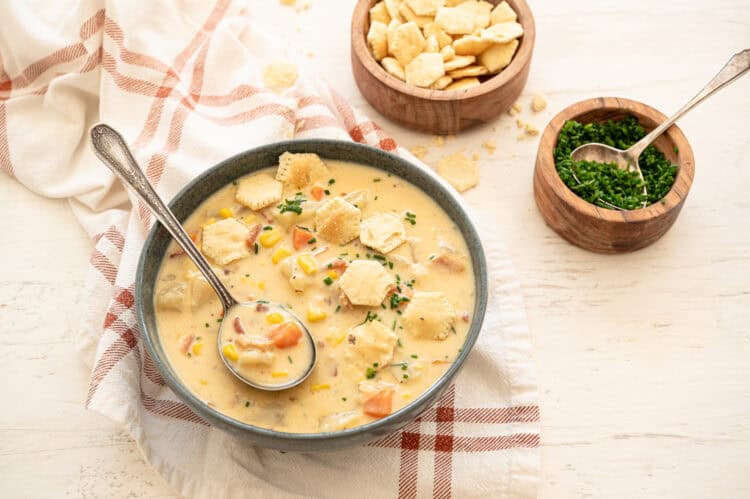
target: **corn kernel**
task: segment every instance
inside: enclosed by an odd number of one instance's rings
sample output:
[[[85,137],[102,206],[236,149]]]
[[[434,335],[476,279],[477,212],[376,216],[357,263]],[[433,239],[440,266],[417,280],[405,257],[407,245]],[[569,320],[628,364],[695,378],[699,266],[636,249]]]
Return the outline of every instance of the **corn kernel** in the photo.
[[[250,224],[256,220],[257,219],[256,215],[252,214],[249,214],[245,216],[242,219],[245,224]]]
[[[291,255],[291,252],[287,248],[282,246],[275,251],[272,256],[272,262],[277,265],[278,263]]]
[[[322,390],[330,389],[330,384],[325,383],[323,384],[315,384],[311,386],[311,390],[314,392]]]
[[[281,232],[275,229],[272,229],[267,231],[263,231],[259,237],[259,240],[262,246],[267,247],[272,247],[276,244],[281,240],[282,236]]]
[[[265,290],[265,283],[264,281],[260,281],[258,284],[258,288],[261,290]]]
[[[232,209],[224,207],[219,210],[219,216],[225,219],[227,218],[231,218],[233,215]]]
[[[195,342],[192,346],[192,351],[193,355],[200,355],[201,352],[203,347],[203,343],[201,342]]]
[[[266,315],[266,321],[270,324],[278,324],[284,321],[283,316],[279,313],[274,312]]]
[[[337,271],[333,270],[329,270],[327,273],[327,276],[332,279],[335,280],[339,278],[339,275]]]
[[[308,275],[314,274],[317,270],[317,262],[313,256],[308,254],[303,254],[298,257],[297,262],[302,270]]]
[[[307,314],[307,319],[311,322],[317,322],[323,320],[327,317],[327,313],[323,310],[316,307],[309,307]]]
[[[233,362],[237,361],[239,356],[234,344],[229,343],[224,345],[222,349],[223,354],[225,358]]]
[[[412,396],[413,395],[409,392],[406,392],[402,393],[402,398],[406,399],[410,399]]]
[[[341,331],[335,331],[327,336],[327,340],[332,346],[336,346],[342,343],[346,337],[346,333]]]
[[[277,378],[287,377],[288,375],[288,371],[275,371],[271,373],[272,377]]]
[[[208,381],[204,379],[200,379],[199,382],[202,385],[207,385],[208,383]]]

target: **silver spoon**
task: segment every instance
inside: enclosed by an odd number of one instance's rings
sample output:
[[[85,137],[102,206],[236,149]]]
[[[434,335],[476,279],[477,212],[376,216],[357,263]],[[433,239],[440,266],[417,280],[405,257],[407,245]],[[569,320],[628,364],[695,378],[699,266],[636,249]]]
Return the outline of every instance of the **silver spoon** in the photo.
[[[310,332],[294,313],[281,305],[261,300],[240,303],[233,297],[215,273],[172,212],[158,195],[142,171],[138,166],[123,138],[113,129],[104,123],[93,126],[90,133],[94,151],[101,161],[113,171],[143,201],[195,264],[219,297],[224,311],[224,317],[228,317],[233,309],[240,307],[250,307],[255,310],[258,306],[267,307],[269,312],[278,311],[284,315],[292,317],[304,333],[301,340],[310,342],[311,356],[309,367],[302,372],[300,376],[282,384],[269,385],[260,383],[243,375],[233,365],[223,354],[223,333],[230,327],[229,320],[222,321],[217,339],[219,353],[226,366],[238,379],[255,388],[268,391],[278,391],[298,385],[308,377],[312,371],[316,360],[316,346]]]
[[[734,55],[706,86],[694,97],[671,117],[661,124],[631,147],[624,151],[601,143],[592,143],[581,145],[571,153],[571,158],[575,161],[586,161],[604,163],[615,163],[620,169],[637,172],[642,181],[644,180],[638,161],[639,157],[644,150],[676,121],[685,114],[712,94],[740,77],[750,70],[750,49],[746,49]],[[648,194],[644,184],[644,195]]]

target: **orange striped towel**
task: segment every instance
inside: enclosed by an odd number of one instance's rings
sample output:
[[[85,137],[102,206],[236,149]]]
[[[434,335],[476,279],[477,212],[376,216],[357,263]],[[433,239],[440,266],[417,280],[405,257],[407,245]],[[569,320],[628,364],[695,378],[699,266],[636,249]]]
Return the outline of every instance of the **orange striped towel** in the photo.
[[[436,405],[397,433],[363,447],[321,455],[285,454],[261,448],[250,448],[202,421],[168,389],[143,347],[133,311],[135,266],[147,231],[154,221],[91,154],[86,131],[97,121],[107,122],[123,133],[160,194],[167,199],[204,168],[242,150],[291,137],[321,137],[359,141],[402,154],[393,139],[359,113],[327,85],[302,71],[294,86],[279,94],[263,87],[263,67],[284,57],[262,34],[240,1],[191,2],[175,7],[170,3],[85,0],[46,2],[43,10],[17,3],[0,4],[0,169],[40,195],[68,199],[76,216],[92,238],[91,269],[76,316],[82,351],[94,363],[86,406],[126,425],[148,460],[182,495],[194,497],[438,497],[534,497],[538,474],[539,414],[530,347],[518,288],[510,263],[498,242],[487,236],[485,243],[492,267],[491,303],[484,330],[461,375]]]

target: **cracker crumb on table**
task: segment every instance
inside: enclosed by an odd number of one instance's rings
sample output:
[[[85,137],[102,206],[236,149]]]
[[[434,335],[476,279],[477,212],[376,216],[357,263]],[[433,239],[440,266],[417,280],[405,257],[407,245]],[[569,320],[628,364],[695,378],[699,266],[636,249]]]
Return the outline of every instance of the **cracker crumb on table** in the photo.
[[[476,160],[468,158],[461,152],[452,154],[441,159],[437,167],[438,173],[455,188],[461,193],[477,185],[479,181],[479,168]]]
[[[533,98],[531,104],[531,110],[536,113],[543,111],[547,106],[547,101],[545,97],[540,94],[536,94]]]

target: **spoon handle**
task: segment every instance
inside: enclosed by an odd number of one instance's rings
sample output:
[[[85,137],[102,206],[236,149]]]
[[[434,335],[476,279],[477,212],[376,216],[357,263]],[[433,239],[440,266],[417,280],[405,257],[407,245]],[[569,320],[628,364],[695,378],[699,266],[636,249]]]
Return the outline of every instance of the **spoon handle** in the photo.
[[[743,75],[750,70],[750,49],[746,49],[733,56],[705,87],[671,117],[630,148],[628,152],[636,161],[645,148],[650,144],[676,121],[694,107],[713,94],[725,86],[731,83]]]
[[[172,212],[158,195],[138,165],[124,140],[120,134],[106,124],[97,124],[90,131],[91,138],[95,154],[145,203],[153,214],[163,225],[198,268],[218,295],[225,310],[237,303],[217,276]]]

